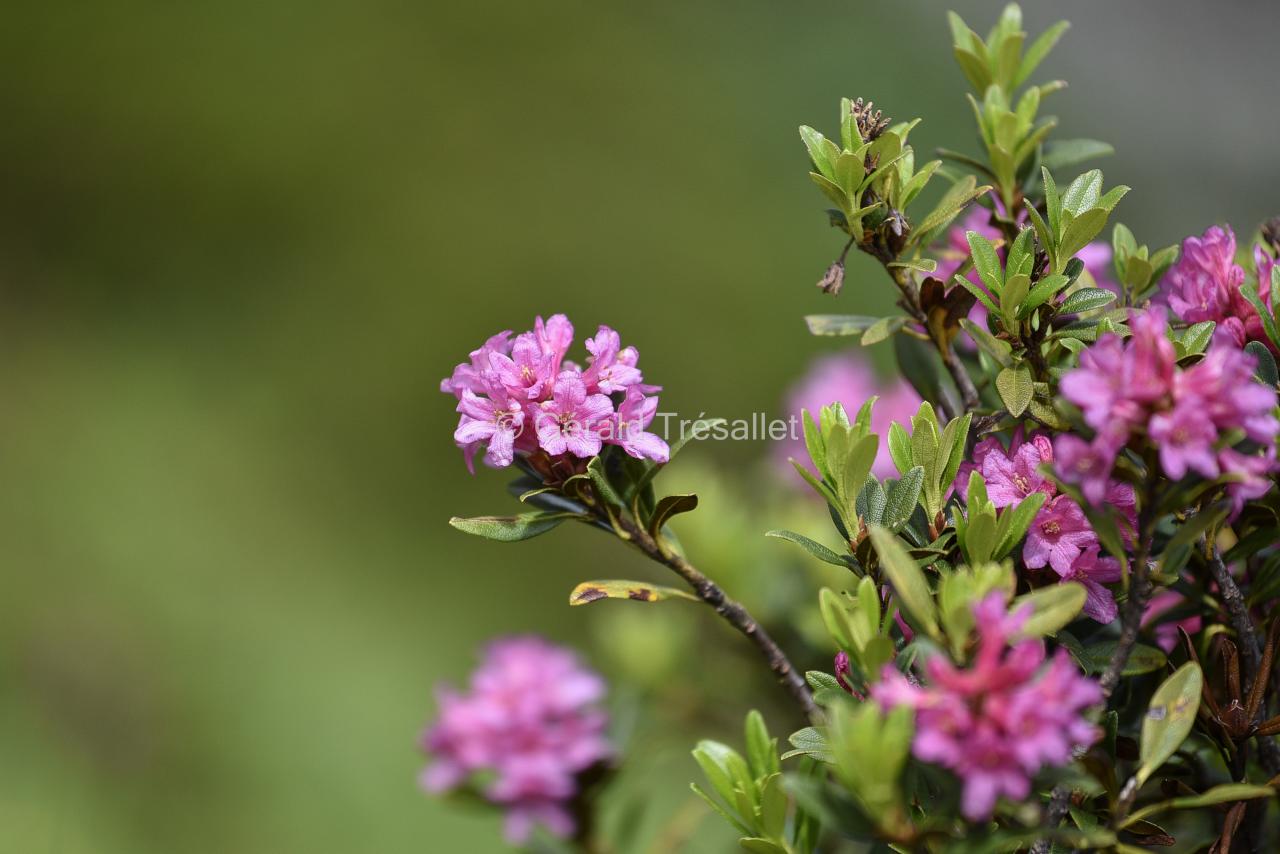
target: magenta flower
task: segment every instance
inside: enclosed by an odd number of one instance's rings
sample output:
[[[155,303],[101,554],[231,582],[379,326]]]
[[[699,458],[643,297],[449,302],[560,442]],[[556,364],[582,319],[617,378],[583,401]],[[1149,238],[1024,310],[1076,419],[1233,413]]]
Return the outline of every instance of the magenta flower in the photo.
[[[582,666],[573,652],[531,635],[494,640],[485,650],[483,663],[472,675],[468,692],[459,692],[444,686],[439,692],[439,718],[422,736],[421,745],[433,760],[420,777],[422,787],[434,793],[470,785],[506,811],[505,835],[513,845],[525,842],[536,824],[561,837],[572,836],[576,824],[568,806],[579,790],[579,775],[613,755],[605,734],[607,716],[597,707],[605,694],[605,683],[598,675]]]
[[[1104,584],[1118,582],[1121,577],[1121,568],[1118,560],[1111,557],[1099,557],[1099,545],[1093,544],[1079,554],[1073,562],[1068,573],[1060,573],[1062,582],[1075,581],[1085,588],[1087,597],[1083,610],[1084,614],[1105,625],[1116,619],[1118,611],[1113,592]]]
[[[1249,341],[1261,341],[1269,347],[1275,348],[1265,334],[1258,311],[1243,296],[1241,288],[1245,280],[1245,270],[1235,263],[1236,239],[1232,229],[1213,226],[1200,237],[1189,237],[1184,241],[1182,256],[1165,276],[1163,287],[1168,304],[1180,319],[1188,323],[1215,321],[1221,330],[1229,333],[1237,346],[1242,347]],[[1264,304],[1270,306],[1269,279],[1258,288]]]
[[[997,446],[988,448],[981,456],[982,461],[979,470],[985,482],[989,500],[998,508],[1016,505],[1037,491],[1051,496],[1057,491],[1052,482],[1038,471],[1041,465],[1053,461],[1053,447],[1048,437],[1042,433],[1035,433],[1027,442],[1018,442],[1016,436],[1007,455]]]
[[[1194,399],[1188,399],[1170,410],[1152,415],[1148,428],[1148,435],[1159,448],[1161,466],[1168,476],[1175,479],[1183,478],[1189,468],[1208,478],[1218,477],[1219,468],[1213,446],[1218,437],[1217,429],[1202,407]]]
[[[928,683],[918,687],[889,664],[871,694],[886,709],[906,705],[916,711],[916,732],[911,749],[916,758],[946,767],[962,780],[962,812],[971,822],[990,818],[1000,795],[1020,800],[1029,794],[1031,778],[1044,766],[1067,764],[1076,750],[1090,745],[1099,734],[1081,713],[1103,699],[1098,684],[1080,674],[1063,649],[1043,668],[1047,653],[1041,641],[1016,637],[1029,612],[1025,609],[1015,615],[1006,613],[1003,593],[993,592],[973,607],[979,640],[975,659],[968,668],[958,667],[939,654],[928,659],[925,666]]]
[[[1023,553],[1024,562],[1028,568],[1039,568],[1049,565],[1060,575],[1069,575],[1073,563],[1079,554],[1097,541],[1096,535],[1078,504],[1067,495],[1058,495],[1042,507],[1028,532]]]
[[[1057,470],[1063,481],[1080,485],[1086,500],[1093,505],[1102,504],[1107,490],[1111,484],[1110,475],[1114,466],[1117,450],[1105,434],[1100,434],[1092,443],[1072,434],[1059,434],[1054,441],[1054,449],[1057,459]]]
[[[632,457],[650,459],[660,463],[667,463],[669,456],[669,446],[661,437],[643,430],[653,421],[658,403],[657,397],[646,397],[634,386],[627,390],[626,397],[619,407],[615,423],[610,426],[616,435],[617,443]]]
[[[566,369],[555,380],[552,399],[543,403],[536,419],[536,429],[539,443],[544,450],[553,455],[568,453],[581,458],[592,457],[600,452],[602,445],[601,431],[613,413],[613,403],[605,394],[588,394],[582,375]]]
[[[547,322],[538,316],[533,330],[511,338],[510,330],[491,337],[441,383],[441,390],[458,398],[461,417],[454,437],[472,471],[474,453],[483,446],[487,465],[498,467],[510,466],[517,457],[540,453],[556,457],[584,458],[599,454],[604,444],[620,445],[626,453],[664,463],[670,454],[664,440],[644,430],[657,412],[659,387],[643,383],[635,347],[622,347],[618,334],[605,325],[585,344],[590,355],[585,371],[565,358],[573,339],[573,326],[564,315],[554,315]]]
[[[1133,436],[1145,434],[1158,449],[1161,469],[1170,479],[1181,479],[1193,472],[1207,479],[1234,473],[1228,492],[1238,513],[1244,502],[1264,493],[1280,422],[1275,418],[1276,391],[1253,380],[1256,359],[1241,349],[1230,331],[1218,331],[1206,356],[1190,367],[1179,370],[1160,309],[1132,314],[1130,324],[1133,334],[1127,342],[1115,335],[1106,335],[1081,355],[1079,366],[1062,377],[1060,388],[1066,398],[1082,408],[1086,423],[1098,432],[1091,444],[1077,437],[1061,436],[1057,442],[1057,471],[1064,481],[1080,484],[1090,504],[1111,503],[1111,497],[1103,494],[1117,453]],[[1263,446],[1264,456],[1248,456],[1224,445],[1228,437],[1241,435]]]
[[[606,326],[600,326],[596,336],[586,341],[586,348],[592,355],[589,366],[581,376],[586,385],[606,394],[622,391],[641,382],[642,376],[635,363],[638,357],[633,347],[623,351],[618,333]]]
[[[524,333],[516,338],[510,356],[496,351],[489,356],[490,367],[496,372],[498,380],[508,393],[521,399],[538,400],[554,378],[554,354],[543,349],[533,333]]]
[[[1247,455],[1230,448],[1224,449],[1218,454],[1224,472],[1230,479],[1225,489],[1232,505],[1231,521],[1239,516],[1246,502],[1264,496],[1275,483],[1270,475],[1277,471],[1276,452],[1274,445],[1266,449],[1264,455]]]
[[[1168,613],[1186,601],[1186,597],[1174,590],[1166,588],[1154,594],[1147,605],[1141,623],[1143,627],[1152,626],[1157,645],[1167,653],[1171,652],[1177,643],[1179,635],[1178,630],[1182,629],[1192,635],[1202,629],[1202,620],[1198,613],[1175,621],[1164,619]]]
[[[867,362],[862,350],[856,349],[821,357],[814,361],[803,376],[788,392],[785,403],[786,412],[798,423],[803,409],[815,415],[823,407],[835,402],[841,402],[852,417],[868,398],[879,396],[872,413],[872,431],[881,436],[880,448],[871,472],[881,479],[897,475],[887,443],[889,425],[894,422],[907,423],[919,408],[921,400],[910,385],[900,379],[879,380]],[[795,430],[787,440],[778,444],[776,451],[780,464],[790,473],[791,467],[786,461],[788,457],[804,458],[803,442]]]
[[[482,443],[487,443],[486,462],[494,467],[506,467],[513,461],[515,440],[523,424],[524,413],[519,404],[501,395],[495,398],[483,398],[464,388],[457,409],[463,415],[454,435],[455,441],[463,448],[473,448]],[[466,459],[469,469],[472,465],[472,456],[468,452]]]

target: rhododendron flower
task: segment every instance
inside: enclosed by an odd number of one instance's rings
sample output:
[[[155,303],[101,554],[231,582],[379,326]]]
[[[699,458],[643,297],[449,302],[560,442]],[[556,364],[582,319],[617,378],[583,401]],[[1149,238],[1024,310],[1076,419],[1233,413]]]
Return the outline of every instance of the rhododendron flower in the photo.
[[[1255,307],[1240,292],[1246,276],[1244,269],[1235,263],[1236,239],[1230,227],[1212,226],[1200,237],[1189,237],[1184,241],[1181,259],[1166,273],[1163,285],[1166,300],[1176,315],[1186,323],[1214,321],[1220,329],[1230,334],[1237,346],[1241,347],[1249,341],[1260,341],[1274,350],[1274,346],[1265,334],[1261,319]],[[1259,290],[1262,302],[1270,308],[1269,266],[1266,271],[1268,278],[1259,282]],[[1260,273],[1265,262],[1257,256],[1267,254],[1259,249],[1254,256]]]
[[[1087,596],[1083,610],[1084,614],[1101,623],[1109,623],[1117,617],[1118,611],[1113,592],[1103,584],[1119,581],[1121,577],[1121,568],[1118,560],[1111,557],[1099,557],[1099,545],[1093,544],[1080,553],[1072,563],[1068,573],[1060,573],[1063,582],[1073,581],[1079,583],[1085,588]]]
[[[1132,336],[1127,342],[1110,333],[1081,355],[1079,366],[1062,377],[1060,388],[1066,398],[1082,408],[1086,423],[1099,432],[1091,443],[1067,434],[1056,441],[1058,474],[1066,481],[1080,484],[1090,504],[1101,503],[1116,454],[1135,434],[1145,433],[1158,449],[1161,470],[1172,479],[1180,479],[1193,472],[1210,479],[1229,472],[1234,478],[1228,489],[1237,515],[1244,502],[1265,493],[1271,482],[1264,476],[1273,470],[1274,445],[1280,425],[1273,413],[1276,403],[1275,390],[1254,381],[1255,358],[1239,348],[1230,331],[1216,331],[1209,352],[1195,365],[1179,370],[1161,308],[1131,315]],[[1264,456],[1248,455],[1222,444],[1236,430],[1263,446]]]
[[[582,375],[572,371],[563,371],[555,381],[552,399],[542,403],[535,422],[539,443],[549,454],[556,455],[568,452],[578,457],[591,457],[600,452],[602,444],[600,429],[613,412],[613,403],[605,394],[588,394]]]
[[[506,836],[514,845],[526,841],[536,824],[558,836],[568,837],[575,831],[575,821],[567,805],[579,791],[578,775],[613,755],[605,736],[607,716],[597,707],[607,691],[603,678],[582,666],[573,652],[531,635],[496,640],[485,649],[482,665],[472,675],[468,692],[459,692],[446,687],[439,691],[440,718],[422,736],[421,745],[433,760],[420,777],[421,786],[434,793],[469,785],[477,786],[484,797],[506,809]]]
[[[1038,490],[1051,497],[1056,491],[1052,481],[1039,471],[1042,464],[1053,460],[1053,446],[1047,435],[1038,432],[1024,442],[1016,434],[1007,455],[997,439],[991,437],[981,442],[974,452],[975,463],[961,474],[967,492],[968,471],[977,470],[983,477],[989,499],[995,507],[1000,508],[1019,503]]]
[[[804,375],[788,392],[785,403],[787,414],[799,421],[802,409],[815,415],[823,407],[835,402],[842,403],[851,416],[871,397],[879,396],[872,413],[871,427],[881,438],[878,453],[871,472],[878,478],[894,477],[897,473],[888,449],[887,437],[889,426],[892,422],[907,423],[920,407],[921,399],[911,386],[901,379],[884,380],[877,377],[859,349],[816,358]],[[797,434],[778,444],[777,455],[789,473],[792,467],[785,462],[788,457],[804,458],[803,443]]]
[[[463,451],[469,470],[476,450],[484,446],[486,463],[495,467],[509,466],[517,455],[544,453],[553,457],[587,458],[599,454],[604,444],[620,445],[626,453],[664,463],[668,457],[668,445],[658,436],[644,431],[656,414],[658,386],[645,384],[637,366],[639,356],[634,347],[623,347],[618,333],[604,325],[585,343],[589,356],[585,369],[565,359],[575,332],[565,315],[555,315],[546,321],[538,316],[533,330],[512,338],[509,330],[491,337],[441,383],[441,391],[458,397],[461,416],[454,440]]]
[[[1181,593],[1171,589],[1165,589],[1153,594],[1144,612],[1141,625],[1145,627],[1154,623],[1153,632],[1157,645],[1167,653],[1172,651],[1178,640],[1178,632],[1180,628],[1192,635],[1202,629],[1202,618],[1197,613],[1176,621],[1161,621],[1164,615],[1187,600]]]
[[[1045,668],[1046,650],[1041,640],[1014,638],[1031,611],[1028,606],[1013,614],[1006,614],[1003,592],[993,592],[973,607],[980,644],[971,666],[960,669],[940,654],[926,661],[927,683],[916,687],[892,665],[886,665],[881,681],[872,687],[872,697],[887,709],[904,705],[916,710],[916,731],[911,750],[918,759],[947,767],[963,781],[962,812],[971,821],[989,819],[1000,795],[1020,800],[1029,794],[1031,777],[1047,765],[1063,765],[1070,761],[1074,752],[1094,742],[1100,733],[1081,714],[1104,698],[1098,684],[1080,674],[1066,652],[1060,649]]]
[[[1061,575],[1071,574],[1073,563],[1079,554],[1097,541],[1097,537],[1079,505],[1068,496],[1059,495],[1045,504],[1037,515],[1028,532],[1023,554],[1024,561],[1029,568],[1040,568],[1048,565]]]

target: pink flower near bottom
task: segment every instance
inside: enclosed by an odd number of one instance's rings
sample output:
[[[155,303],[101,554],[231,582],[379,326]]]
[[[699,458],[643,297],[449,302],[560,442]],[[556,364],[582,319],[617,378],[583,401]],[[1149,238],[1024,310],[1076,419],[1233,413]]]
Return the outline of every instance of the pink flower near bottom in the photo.
[[[918,759],[947,767],[962,780],[962,814],[972,822],[990,818],[1001,795],[1020,801],[1029,794],[1031,777],[1043,767],[1068,764],[1075,751],[1094,743],[1099,733],[1081,714],[1104,698],[1097,682],[1082,675],[1064,650],[1059,650],[1045,667],[1046,649],[1040,640],[1016,638],[1029,609],[1007,614],[1003,592],[993,592],[973,607],[980,645],[969,667],[960,668],[939,654],[926,662],[927,684],[916,685],[889,664],[872,691],[872,697],[887,709],[904,705],[916,710],[916,731],[911,750]]]
[[[513,843],[524,842],[537,824],[560,837],[572,836],[576,824],[568,806],[579,790],[578,775],[613,755],[605,734],[607,716],[598,706],[607,692],[603,678],[581,665],[575,653],[533,635],[500,639],[486,646],[483,663],[472,675],[468,692],[444,688],[439,691],[440,718],[422,735],[422,746],[433,760],[420,777],[420,783],[428,792],[438,792],[475,784],[483,796],[506,810],[505,836]]]

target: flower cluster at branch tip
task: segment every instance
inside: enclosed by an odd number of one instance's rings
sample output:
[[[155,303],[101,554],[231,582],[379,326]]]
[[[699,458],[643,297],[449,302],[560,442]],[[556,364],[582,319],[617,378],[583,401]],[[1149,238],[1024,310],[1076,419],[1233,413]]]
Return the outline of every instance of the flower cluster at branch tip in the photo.
[[[1189,237],[1184,240],[1180,259],[1166,274],[1163,285],[1165,298],[1169,306],[1182,321],[1189,323],[1212,321],[1222,330],[1229,332],[1236,345],[1242,347],[1249,341],[1261,341],[1274,351],[1276,346],[1267,338],[1259,312],[1245,297],[1241,289],[1246,279],[1246,271],[1235,262],[1237,240],[1230,227],[1212,226],[1200,237]],[[1259,295],[1265,306],[1271,306],[1271,269],[1276,261],[1258,244],[1254,253]]]
[[[977,470],[984,479],[989,500],[998,508],[1016,505],[1035,492],[1045,493],[1046,500],[1029,529],[1023,551],[1023,559],[1029,569],[1051,567],[1062,582],[1073,581],[1083,585],[1088,593],[1083,613],[1100,622],[1109,623],[1118,615],[1113,593],[1104,585],[1120,580],[1120,566],[1114,558],[1101,557],[1099,539],[1081,508],[1070,496],[1058,493],[1055,483],[1041,471],[1041,465],[1054,462],[1054,445],[1044,433],[1036,432],[1025,441],[1016,433],[1007,451],[997,438],[990,437],[975,445],[972,461],[961,465],[956,482],[957,489],[965,499],[970,473]],[[1125,515],[1129,535],[1136,524],[1136,497],[1130,485],[1108,480],[1104,485],[1104,499]]]
[[[798,420],[803,410],[816,415],[821,408],[835,402],[842,403],[848,412],[856,413],[864,401],[878,395],[872,414],[871,431],[886,438],[891,422],[910,422],[910,418],[919,408],[921,399],[911,386],[900,378],[889,380],[879,379],[859,349],[823,356],[814,360],[804,375],[788,392],[785,404],[787,413]],[[803,443],[799,436],[792,434],[786,442],[778,443],[776,450],[779,463],[789,474],[792,470],[787,461],[789,457],[804,458]],[[888,442],[882,440],[871,472],[878,478],[896,476],[896,469],[888,450]]]
[[[564,359],[573,340],[574,328],[565,315],[555,315],[545,322],[538,316],[534,330],[513,337],[509,330],[491,337],[441,383],[441,391],[457,396],[460,419],[454,438],[471,468],[475,452],[484,445],[486,463],[495,467],[508,467],[516,456],[542,452],[550,456],[594,457],[607,444],[617,445],[633,457],[665,462],[670,454],[665,440],[645,430],[656,414],[658,386],[646,385],[637,366],[639,355],[634,347],[622,347],[618,332],[601,325],[595,335],[584,343],[589,354],[585,368]]]
[[[560,837],[571,836],[576,824],[568,805],[579,791],[579,775],[613,755],[605,734],[607,715],[597,707],[607,691],[602,677],[582,666],[573,652],[534,636],[516,636],[493,641],[485,650],[483,664],[472,674],[469,691],[463,694],[445,687],[439,693],[440,719],[423,734],[421,745],[434,760],[419,778],[426,791],[441,792],[469,784],[481,785],[481,795],[506,809],[506,837],[513,843],[524,842],[537,824]]]
[[[1280,426],[1272,412],[1276,405],[1276,392],[1254,381],[1255,358],[1240,349],[1231,331],[1217,331],[1207,356],[1189,368],[1178,368],[1173,344],[1167,337],[1163,308],[1132,313],[1130,339],[1107,333],[1081,355],[1079,367],[1065,374],[1059,386],[1064,397],[1082,409],[1085,422],[1097,433],[1091,442],[1070,434],[1059,435],[1055,443],[1058,472],[1065,482],[1078,483],[1090,504],[1106,501],[1109,478],[1118,454],[1134,435],[1145,433],[1158,449],[1160,465],[1167,476],[1177,481],[1192,471],[1208,479],[1229,475],[1228,492],[1237,515],[1245,501],[1261,496],[1272,486],[1267,474],[1275,469],[1275,439]],[[1243,452],[1231,446],[1245,437],[1263,448],[1261,454]]]
[[[1100,733],[1081,713],[1104,699],[1096,681],[1081,675],[1065,650],[1059,649],[1045,668],[1046,646],[1037,639],[1018,639],[1018,634],[1030,611],[1029,605],[1007,614],[1004,594],[996,590],[975,605],[974,613],[980,640],[971,667],[957,667],[943,655],[934,655],[925,662],[926,684],[916,685],[891,665],[886,665],[881,681],[872,687],[872,696],[887,709],[905,705],[916,710],[916,732],[911,749],[918,759],[945,766],[963,781],[962,812],[970,821],[989,819],[1000,795],[1022,800],[1030,794],[1031,779],[1042,767],[1064,765],[1071,760],[1075,751],[1093,743]]]

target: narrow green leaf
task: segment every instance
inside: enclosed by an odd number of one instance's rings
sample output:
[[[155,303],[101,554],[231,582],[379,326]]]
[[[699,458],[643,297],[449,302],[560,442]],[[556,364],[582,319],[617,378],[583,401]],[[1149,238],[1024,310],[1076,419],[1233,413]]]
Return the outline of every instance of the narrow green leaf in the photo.
[[[1258,341],[1251,341],[1244,347],[1245,351],[1254,357],[1256,361],[1255,375],[1264,385],[1274,388],[1280,379],[1275,358],[1264,344]]]
[[[1249,800],[1273,797],[1277,794],[1277,790],[1270,786],[1256,785],[1244,783],[1230,783],[1216,786],[1200,794],[1172,799],[1151,805],[1138,810],[1129,815],[1120,825],[1123,829],[1146,820],[1155,815],[1173,809],[1192,809],[1226,803],[1233,803]]]
[[[908,318],[903,315],[882,318],[867,329],[862,337],[861,344],[865,347],[878,343],[887,339],[906,325]]]
[[[918,502],[924,478],[924,469],[920,466],[914,466],[904,473],[899,480],[891,484],[887,493],[887,501],[883,516],[883,525],[891,530],[896,531],[909,520]]]
[[[1094,159],[1114,154],[1114,148],[1105,142],[1089,139],[1073,139],[1071,140],[1056,140],[1045,145],[1045,150],[1041,162],[1047,168],[1054,171]]]
[[[879,526],[871,526],[868,530],[885,576],[896,594],[904,610],[917,626],[932,637],[938,637],[936,609],[931,589],[921,569],[891,531]]]
[[[974,265],[983,283],[993,295],[999,296],[1003,287],[1003,275],[998,255],[994,246],[989,240],[977,232],[969,231],[966,235]]]
[[[1166,679],[1154,694],[1143,722],[1140,749],[1140,765],[1135,775],[1140,785],[1150,778],[1179,748],[1190,732],[1195,721],[1200,702],[1203,679],[1198,663],[1188,662]]]
[[[1017,598],[1012,602],[1011,611],[1016,611],[1029,604],[1033,610],[1031,615],[1023,625],[1021,632],[1025,637],[1040,637],[1054,634],[1073,620],[1080,614],[1085,604],[1087,592],[1082,585],[1072,581],[1041,588]]]
[[[744,724],[748,763],[754,776],[759,778],[780,772],[776,740],[770,737],[763,715],[753,708],[748,714]]]
[[[587,517],[575,513],[538,511],[510,516],[486,516],[466,518],[454,517],[448,521],[451,526],[466,533],[501,542],[513,542],[529,539],[551,530],[569,519],[583,519]]]
[[[1050,52],[1070,25],[1067,21],[1060,21],[1052,26],[1035,39],[1028,47],[1014,77],[1013,88],[1021,87]]]
[[[780,529],[767,531],[765,536],[789,541],[800,546],[812,555],[825,563],[846,568],[851,567],[852,556],[842,556],[820,543],[796,532]]]
[[[1116,298],[1114,293],[1106,289],[1086,287],[1069,294],[1058,310],[1063,313],[1081,313],[1098,309],[1110,304]]]
[[[860,335],[883,318],[857,315],[841,315],[827,314],[825,315],[809,315],[804,318],[809,331],[812,335],[823,336],[847,336]]]
[[[673,598],[691,601],[699,601],[696,597],[685,591],[670,587],[651,584],[646,582],[623,580],[596,580],[579,583],[569,595],[569,605],[574,606],[584,605],[604,599],[621,599],[642,602],[655,602]]]

